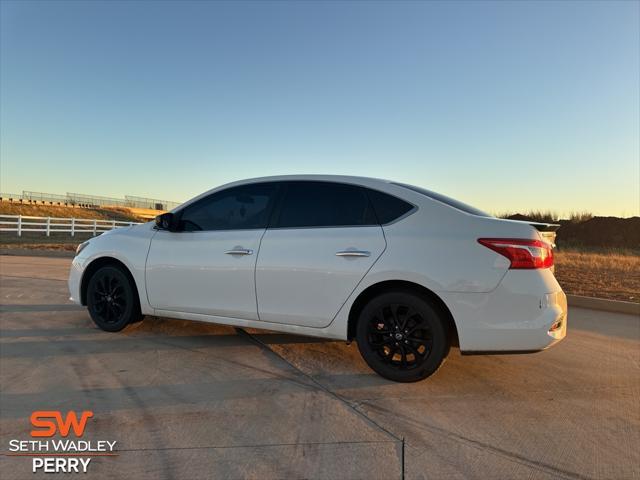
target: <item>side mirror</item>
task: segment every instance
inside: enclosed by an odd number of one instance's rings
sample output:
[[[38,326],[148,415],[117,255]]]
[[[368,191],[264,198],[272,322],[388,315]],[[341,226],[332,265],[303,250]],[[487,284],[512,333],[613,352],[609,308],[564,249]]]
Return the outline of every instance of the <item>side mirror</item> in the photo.
[[[171,231],[172,232],[177,231],[177,218],[172,212],[168,212],[163,214],[159,215],[155,218],[155,223],[157,228],[163,230]]]

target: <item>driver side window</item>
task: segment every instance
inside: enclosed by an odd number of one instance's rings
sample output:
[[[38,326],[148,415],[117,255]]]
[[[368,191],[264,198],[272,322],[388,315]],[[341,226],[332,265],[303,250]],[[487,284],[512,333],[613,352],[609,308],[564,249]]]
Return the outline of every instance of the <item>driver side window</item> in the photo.
[[[184,231],[198,231],[252,229],[266,228],[276,189],[276,185],[272,183],[264,183],[238,186],[215,193],[185,208],[180,219],[180,229]]]

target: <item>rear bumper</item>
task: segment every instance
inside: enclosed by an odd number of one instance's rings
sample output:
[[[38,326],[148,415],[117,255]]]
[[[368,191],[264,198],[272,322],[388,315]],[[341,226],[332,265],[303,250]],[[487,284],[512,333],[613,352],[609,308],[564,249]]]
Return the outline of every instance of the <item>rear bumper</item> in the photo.
[[[509,270],[498,287],[490,293],[443,293],[442,298],[449,308],[455,321],[462,353],[520,353],[543,350],[562,340],[566,336],[567,326],[567,302],[566,297],[549,268],[544,270]]]

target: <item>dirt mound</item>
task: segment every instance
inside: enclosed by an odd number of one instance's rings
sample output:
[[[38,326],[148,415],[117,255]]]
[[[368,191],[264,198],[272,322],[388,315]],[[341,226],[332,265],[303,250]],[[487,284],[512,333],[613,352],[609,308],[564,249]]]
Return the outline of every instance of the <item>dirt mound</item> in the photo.
[[[602,247],[627,248],[640,248],[640,217],[633,217],[624,219],[615,217],[595,217],[584,222],[576,223],[565,221],[560,222],[562,226],[558,233],[558,241],[572,245],[580,245]]]
[[[636,249],[640,248],[640,217],[621,218],[615,217],[594,217],[582,222],[574,222],[567,220],[561,220],[557,223],[561,224],[556,242],[559,247],[568,247],[579,246],[591,247]],[[515,214],[507,218],[515,220],[534,221],[523,214]]]
[[[73,217],[78,218],[111,220],[124,221],[131,221],[135,222],[146,221],[137,216],[127,209],[123,208],[87,208],[64,206],[36,205],[4,202],[0,202],[0,214],[50,217],[69,218]]]

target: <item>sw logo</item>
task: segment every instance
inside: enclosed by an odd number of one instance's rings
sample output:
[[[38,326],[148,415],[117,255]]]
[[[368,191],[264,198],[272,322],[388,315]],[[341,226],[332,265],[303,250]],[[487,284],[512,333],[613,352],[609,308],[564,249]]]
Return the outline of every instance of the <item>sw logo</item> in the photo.
[[[79,420],[75,412],[71,411],[67,412],[66,418],[64,420],[60,411],[34,411],[30,418],[32,426],[37,429],[31,431],[31,437],[53,437],[58,431],[62,437],[67,437],[72,429],[77,437],[82,437],[89,418],[93,417],[93,411],[83,411]]]
[[[9,443],[9,456],[26,456],[32,458],[32,472],[57,473],[87,473],[87,469],[93,457],[114,457],[119,455],[115,451],[116,441],[102,440],[83,440],[88,420],[94,416],[93,411],[83,411],[78,414],[73,411],[69,411],[64,414],[59,411],[49,410],[33,411],[30,417],[30,421],[33,428],[30,433],[32,440],[11,439]]]

